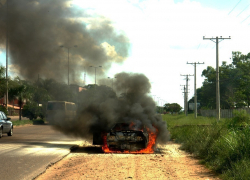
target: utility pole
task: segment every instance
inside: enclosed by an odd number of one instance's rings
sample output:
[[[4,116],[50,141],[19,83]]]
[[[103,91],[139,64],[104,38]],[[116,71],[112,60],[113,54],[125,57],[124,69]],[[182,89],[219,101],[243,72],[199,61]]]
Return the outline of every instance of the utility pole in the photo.
[[[70,48],[73,48],[71,47],[66,47],[64,48],[68,49],[68,86],[69,84],[69,52]],[[62,45],[59,47],[63,48],[65,46]],[[75,45],[72,47],[76,47],[75,48],[79,46]]]
[[[88,66],[91,67],[95,68],[95,89],[96,87],[96,68],[102,68],[102,66],[98,66],[94,67],[95,66]]]
[[[229,38],[222,38],[222,37],[221,35],[218,39],[218,36],[215,37],[217,38],[205,38],[205,36],[203,36],[203,40],[210,40],[216,43],[216,107],[217,121],[221,120],[220,119],[220,95],[219,78],[219,50],[218,46],[219,42],[220,39],[220,42],[225,39],[231,39],[230,35]]]
[[[110,78],[112,77],[108,77],[110,80],[111,78],[112,84],[112,91],[113,89],[113,79],[117,77]]]
[[[184,93],[184,111],[186,115],[186,89],[185,85],[181,85],[179,86],[184,86],[184,92],[181,93]]]
[[[163,108],[162,110],[163,101],[164,100],[160,99],[160,106],[161,114],[163,114]]]
[[[157,97],[157,105],[158,105],[157,109],[159,112],[160,114],[160,104],[159,103],[160,97]]]
[[[84,87],[86,84],[86,71],[84,74]]]
[[[6,2],[6,109],[8,113],[8,57],[9,47],[8,40],[9,42],[8,27],[8,0]]]
[[[186,76],[186,98],[185,102],[186,106],[186,113],[185,111],[187,117],[188,113],[188,80],[189,80],[188,76],[194,76],[192,75],[180,75],[182,76]]]
[[[197,118],[197,98],[196,83],[196,65],[199,64],[204,64],[204,62],[202,63],[197,62],[199,63],[196,62],[192,63],[188,63],[187,61],[187,64],[193,64],[194,66],[194,106],[195,104],[194,109],[194,117]]]

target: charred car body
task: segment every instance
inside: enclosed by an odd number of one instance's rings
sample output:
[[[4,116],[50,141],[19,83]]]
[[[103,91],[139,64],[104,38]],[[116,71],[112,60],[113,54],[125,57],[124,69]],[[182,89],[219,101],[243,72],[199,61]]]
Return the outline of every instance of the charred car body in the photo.
[[[146,128],[143,125],[134,123],[134,122],[129,123],[125,122],[127,123],[119,123],[115,124],[107,134],[107,138],[106,139],[108,148],[113,151],[138,151],[146,148],[148,144],[149,139],[149,135]]]

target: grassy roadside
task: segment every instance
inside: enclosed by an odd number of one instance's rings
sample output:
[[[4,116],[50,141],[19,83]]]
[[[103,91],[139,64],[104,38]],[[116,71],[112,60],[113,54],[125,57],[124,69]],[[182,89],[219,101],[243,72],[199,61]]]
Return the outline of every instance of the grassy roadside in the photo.
[[[190,114],[187,116],[184,115],[186,114],[177,115],[173,115],[167,114],[162,116],[163,120],[165,120],[170,128],[173,127],[177,126],[194,125],[210,125],[217,122],[215,118],[211,117],[196,116],[198,117],[195,120],[194,115],[195,114]],[[221,125],[225,120],[226,119],[222,119],[220,122]]]
[[[12,121],[13,126],[20,126],[29,124],[34,125],[39,125],[44,124],[44,120],[40,119],[36,119],[38,120],[20,120]]]
[[[249,179],[250,175],[250,117],[246,112],[242,111],[242,112],[235,114],[235,117],[231,119],[225,119],[217,123],[215,118],[199,117],[195,120],[193,114],[188,115],[187,117],[184,115],[178,115],[174,116],[170,115],[164,115],[163,118],[166,121],[173,140],[177,142],[182,144],[181,148],[191,153],[200,158],[202,163],[219,174],[222,179]]]

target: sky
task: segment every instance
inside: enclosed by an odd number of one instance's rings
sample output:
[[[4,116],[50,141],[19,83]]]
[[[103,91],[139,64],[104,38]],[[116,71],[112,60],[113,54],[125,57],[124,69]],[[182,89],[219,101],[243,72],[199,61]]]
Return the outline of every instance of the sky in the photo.
[[[90,0],[75,0],[71,2],[89,13],[105,17],[111,20],[116,30],[124,33],[128,38],[131,45],[129,51],[129,56],[123,64],[113,64],[112,68],[104,73],[109,77],[114,77],[116,73],[123,72],[144,73],[149,79],[152,86],[150,93],[159,104],[166,103],[177,103],[184,107],[184,99],[182,85],[186,84],[185,77],[180,75],[194,74],[194,67],[186,62],[192,63],[195,62],[206,63],[203,65],[197,65],[197,88],[202,86],[204,79],[201,75],[203,70],[208,66],[216,67],[216,54],[215,43],[209,40],[203,40],[203,36],[208,38],[212,37],[221,36],[225,38],[231,37],[231,39],[225,39],[219,43],[219,61],[221,66],[223,60],[230,64],[232,51],[239,51],[246,55],[250,50],[250,46],[246,45],[250,40],[250,1],[248,0],[181,0]],[[191,75],[189,82],[189,99],[194,95],[194,79]],[[0,49],[0,63],[5,66],[5,55],[4,51]],[[87,83],[93,83],[93,77],[87,76]]]

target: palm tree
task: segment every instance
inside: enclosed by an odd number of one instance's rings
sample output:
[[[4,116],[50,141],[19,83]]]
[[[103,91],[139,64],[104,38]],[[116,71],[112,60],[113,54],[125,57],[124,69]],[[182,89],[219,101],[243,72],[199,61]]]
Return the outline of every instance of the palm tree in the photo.
[[[33,93],[33,89],[32,85],[31,85],[26,81],[22,80],[18,77],[17,76],[14,80],[13,84],[9,91],[10,97],[11,98],[16,98],[18,100],[19,112],[19,120],[21,120],[22,108],[23,105],[25,100],[28,100],[32,98]]]

